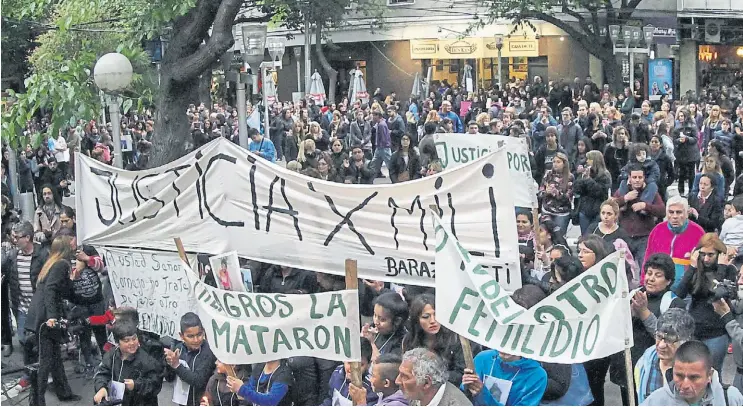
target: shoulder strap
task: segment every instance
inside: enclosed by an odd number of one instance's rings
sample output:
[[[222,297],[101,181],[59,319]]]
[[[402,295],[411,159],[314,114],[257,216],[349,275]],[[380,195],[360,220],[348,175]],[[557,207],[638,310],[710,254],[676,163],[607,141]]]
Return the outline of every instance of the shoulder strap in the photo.
[[[725,402],[725,406],[727,406],[729,405],[729,401],[728,390],[730,386],[731,385],[725,384],[722,385]]]
[[[663,296],[661,300],[660,306],[660,310],[661,314],[665,313],[670,307],[670,306],[672,302],[676,297],[676,295],[671,291],[667,291]]]

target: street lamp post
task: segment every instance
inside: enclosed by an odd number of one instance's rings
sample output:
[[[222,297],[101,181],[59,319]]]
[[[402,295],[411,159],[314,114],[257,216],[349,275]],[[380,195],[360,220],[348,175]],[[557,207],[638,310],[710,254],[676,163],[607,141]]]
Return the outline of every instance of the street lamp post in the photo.
[[[650,25],[640,28],[641,27],[610,25],[609,30],[610,37],[612,41],[614,54],[627,54],[629,61],[629,87],[634,93],[634,79],[635,75],[634,68],[634,64],[635,54],[645,54],[650,57],[652,50],[652,44],[655,28],[654,26]]]
[[[269,128],[270,130],[270,112],[268,102],[268,91],[269,83],[275,85],[273,82],[273,78],[268,70],[277,68],[281,69],[283,66],[282,60],[285,49],[285,41],[280,38],[274,37],[267,40],[266,43],[271,58],[271,62],[264,62],[261,64],[263,83],[263,102],[265,111],[264,124],[264,136],[270,137]]]
[[[244,25],[242,28],[242,38],[245,50],[244,57],[244,61],[248,63],[254,76],[257,73],[260,62],[263,61],[267,29],[267,25]],[[248,150],[249,144],[247,125],[247,106],[245,92],[245,85],[243,84],[241,97],[240,92],[239,77],[238,79],[238,94],[237,94],[239,130],[239,145]]]
[[[502,91],[502,57],[503,37],[501,36],[496,36],[496,46],[498,54],[498,85],[501,89]]]
[[[106,93],[113,133],[114,155],[114,165],[118,168],[122,168],[123,164],[121,148],[121,128],[120,109],[118,101],[118,94],[130,84],[132,79],[133,69],[131,64],[127,57],[119,53],[110,53],[101,57],[96,63],[94,70],[94,80],[99,89]]]
[[[302,89],[301,82],[302,81],[301,74],[301,66],[300,59],[302,52],[302,48],[297,46],[293,48],[294,55],[296,63],[297,77],[297,91],[298,93],[302,93]]]

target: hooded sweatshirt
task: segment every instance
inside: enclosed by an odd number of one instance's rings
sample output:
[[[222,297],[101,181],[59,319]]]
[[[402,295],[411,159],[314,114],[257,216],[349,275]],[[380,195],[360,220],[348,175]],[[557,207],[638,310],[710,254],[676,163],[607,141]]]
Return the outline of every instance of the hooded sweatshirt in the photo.
[[[743,396],[737,388],[731,386],[727,390],[728,399],[729,403],[726,404],[724,390],[720,383],[718,373],[713,370],[711,380],[706,389],[706,394],[697,405],[708,406],[743,405]],[[655,391],[640,404],[644,406],[686,406],[690,405],[679,395],[678,389],[672,379],[672,368],[666,372],[667,383],[661,388]]]
[[[405,406],[409,405],[403,394],[401,390],[399,390],[385,398],[380,398],[376,406]],[[378,393],[379,396],[382,393]]]
[[[547,374],[538,361],[524,358],[511,362],[504,362],[496,350],[488,350],[480,353],[474,358],[475,372],[483,382],[486,376],[490,376],[504,380],[512,381],[512,385],[505,405],[512,406],[538,406],[547,386]],[[482,391],[472,399],[474,405],[490,406],[504,406],[493,395],[487,387],[483,387]],[[466,392],[466,386],[461,384],[460,389]]]

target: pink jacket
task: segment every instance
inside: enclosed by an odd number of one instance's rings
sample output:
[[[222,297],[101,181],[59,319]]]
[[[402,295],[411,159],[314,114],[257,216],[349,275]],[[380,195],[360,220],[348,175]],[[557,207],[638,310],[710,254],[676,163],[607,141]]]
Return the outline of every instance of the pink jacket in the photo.
[[[685,269],[690,263],[691,252],[695,249],[700,239],[705,233],[701,226],[690,220],[689,219],[687,228],[679,235],[675,235],[670,229],[667,220],[655,226],[648,238],[648,244],[645,255],[645,263],[652,254],[659,253],[664,253],[671,256],[676,266],[675,280],[672,286],[674,290],[679,283],[684,273]],[[643,271],[641,280],[641,284],[644,283],[645,273],[645,266],[643,263]]]

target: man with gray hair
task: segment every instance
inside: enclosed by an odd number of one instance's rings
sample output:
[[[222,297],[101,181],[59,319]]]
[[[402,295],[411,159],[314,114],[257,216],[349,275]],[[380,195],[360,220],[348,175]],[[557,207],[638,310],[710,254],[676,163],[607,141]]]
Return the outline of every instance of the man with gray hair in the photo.
[[[666,371],[673,366],[675,353],[679,346],[688,341],[692,340],[695,328],[694,318],[685,310],[680,308],[670,308],[657,319],[655,338],[655,345],[648,348],[637,363],[635,367],[635,375],[637,379],[635,384],[638,397],[638,403],[642,403],[653,391],[663,387]]]
[[[416,348],[405,352],[399,369],[399,373],[395,383],[399,386],[410,405],[429,406],[472,406],[470,400],[455,386],[447,381],[447,363],[435,353],[425,348]]]
[[[690,263],[691,254],[705,232],[701,226],[688,219],[689,211],[689,205],[687,199],[679,196],[675,196],[667,200],[666,209],[666,220],[656,225],[649,235],[645,258],[649,258],[652,254],[659,253],[669,254],[673,259],[675,266],[675,279],[672,289],[675,290],[682,278],[686,268]],[[644,282],[644,274],[640,282]]]

